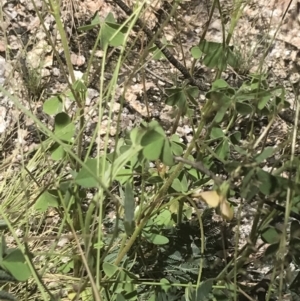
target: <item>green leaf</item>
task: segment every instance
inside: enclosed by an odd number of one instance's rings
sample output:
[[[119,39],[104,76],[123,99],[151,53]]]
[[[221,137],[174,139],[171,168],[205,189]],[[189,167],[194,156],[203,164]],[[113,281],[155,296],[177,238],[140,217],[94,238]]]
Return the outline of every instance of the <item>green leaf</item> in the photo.
[[[242,198],[249,199],[248,197],[250,193],[250,199],[258,192],[258,188],[256,186],[252,186],[253,180],[254,174],[255,176],[256,171],[254,168],[250,168],[252,169],[245,170],[245,175],[242,181],[241,196]]]
[[[157,120],[153,120],[149,123],[148,124],[149,128],[151,129],[155,129],[155,131],[159,132],[157,133],[161,133],[161,135],[165,137],[165,133],[162,127]]]
[[[147,301],[159,301],[155,295],[156,294],[151,294],[151,296],[149,297]]]
[[[166,104],[172,106],[176,106],[181,109],[184,109],[187,103],[186,102],[186,96],[182,88],[175,88],[170,89],[166,89],[166,92],[169,96],[166,101]]]
[[[91,159],[92,158],[88,158],[85,163],[86,167],[83,166],[79,171],[75,179],[75,183],[85,188],[90,188],[99,186],[97,179],[101,173],[102,172],[107,170],[110,162],[104,161],[104,157],[100,157],[99,159],[95,158]],[[91,175],[87,168],[88,168],[94,176]]]
[[[117,24],[117,22],[113,14],[110,12],[106,17],[105,21],[111,23]]]
[[[181,156],[183,152],[183,147],[179,144],[172,141],[171,144],[172,153],[176,156]]]
[[[116,297],[116,301],[126,301],[125,297],[120,293],[118,293]]]
[[[55,96],[46,100],[43,105],[43,110],[46,114],[50,115],[54,115],[59,113],[62,112],[63,106],[61,97]]]
[[[50,153],[51,151],[51,157],[54,161],[58,161],[64,158],[66,154],[66,153],[63,146],[59,145],[56,144],[56,147],[52,148],[51,147]]]
[[[241,139],[241,132],[237,131],[238,132],[235,132],[231,135],[229,137],[230,140],[233,145],[239,144]]]
[[[83,80],[81,79],[77,79],[72,85],[73,90],[69,91],[68,91],[67,95],[68,94],[69,99],[74,101],[79,99],[81,101],[86,99],[87,92],[87,88]],[[74,95],[73,93],[74,91]]]
[[[0,230],[4,230],[8,228],[8,225],[5,220],[0,219]]]
[[[162,184],[163,182],[163,180],[161,176],[160,176],[155,175],[151,176],[147,178],[147,182],[149,182],[151,184]]]
[[[238,145],[233,145],[233,146],[235,150],[236,151],[240,154],[243,155],[245,155],[249,152],[243,148],[242,148]]]
[[[74,262],[71,260],[67,262],[62,264],[58,269],[61,273],[66,274],[70,272],[74,267]]]
[[[245,90],[246,88],[243,90],[242,88],[235,94],[235,98],[237,102],[249,101],[253,102],[252,101],[256,98],[257,94],[256,92],[249,92],[248,87],[247,90]]]
[[[111,181],[115,180],[115,179],[119,173],[127,164],[133,160],[135,160],[142,149],[142,147],[138,145],[132,145],[131,148],[126,151],[120,155],[116,158],[112,165],[109,165],[109,168],[113,170],[107,170],[102,180],[105,185],[111,183]]]
[[[155,130],[151,130],[147,132],[146,132],[142,138],[141,140],[141,144],[142,146],[146,146],[153,143],[157,142],[159,140],[164,139],[164,136],[160,133]]]
[[[57,138],[61,139],[62,140],[70,142],[72,139],[75,133],[75,126],[71,119],[65,112],[61,112],[55,116],[55,125],[54,132]]]
[[[261,237],[264,242],[270,244],[275,244],[279,242],[280,240],[281,233],[280,233],[273,227],[269,227],[265,229],[264,229],[261,234]]]
[[[82,93],[83,94],[87,92],[87,88],[83,80],[79,79],[75,81],[72,85],[72,86],[74,90],[75,91],[79,93]]]
[[[265,147],[261,153],[256,156],[255,155],[255,160],[257,163],[261,163],[262,162],[266,159],[272,156],[276,150],[276,148],[272,147]]]
[[[204,65],[208,67],[209,68],[217,68],[222,71],[224,71],[227,67],[227,54],[226,56],[227,49],[221,44],[219,44],[217,48],[218,49],[216,49],[212,51],[208,51],[203,60]]]
[[[223,52],[224,51],[222,47],[221,47],[214,51],[209,53],[204,57],[203,62],[208,68],[214,68],[216,67],[220,69],[221,70],[225,70],[227,65],[224,57]]]
[[[260,81],[252,81],[250,85],[250,86],[251,91],[253,91],[257,93],[262,87],[262,85]]]
[[[114,19],[112,13],[109,13],[105,20],[105,22],[101,25],[100,34],[100,41],[102,49],[104,49],[108,46],[117,47],[123,45],[125,39],[125,35],[128,29],[127,27],[122,27],[121,29],[121,25],[117,24]]]
[[[213,127],[211,130],[210,134],[210,138],[213,139],[218,139],[224,137],[224,134],[222,129],[218,127]]]
[[[143,236],[150,242],[156,245],[163,245],[168,243],[169,241],[170,240],[166,237],[162,235],[153,233],[149,233],[143,232]]]
[[[103,270],[107,277],[108,276],[110,279],[118,270],[119,272],[119,268],[117,266],[107,262],[104,262],[103,265]]]
[[[73,182],[72,180],[65,181],[67,180],[65,180],[59,183],[59,188],[60,192],[62,192],[64,194],[69,193],[67,192],[71,192],[70,191],[71,186],[72,188]],[[59,195],[57,191],[58,190],[54,190],[55,195]],[[72,171],[73,170],[69,171],[72,172]]]
[[[121,185],[125,184],[131,177],[132,179],[133,173],[134,172],[130,169],[126,168],[122,168],[118,173],[116,177],[116,180],[120,182]]]
[[[149,219],[146,224],[144,228],[142,228],[146,231],[152,230],[151,229],[154,225],[154,219]]]
[[[170,88],[166,88],[165,91],[167,95],[167,96],[171,97],[169,96],[175,95],[181,92],[182,92],[183,88],[181,87],[177,88],[179,87],[174,87]]]
[[[144,129],[141,129],[136,127],[134,128],[130,131],[130,139],[133,145],[140,145],[141,141],[141,140],[143,136],[146,132]],[[129,150],[130,146],[128,145],[122,147],[127,147]]]
[[[181,141],[182,141],[180,137],[176,134],[173,134],[171,137],[171,141],[179,144],[184,145]]]
[[[191,53],[194,59],[198,59],[201,58],[202,54],[202,52],[199,47],[200,46],[195,46],[191,48]]]
[[[185,289],[185,295],[184,293],[185,299],[187,301],[191,301],[195,299],[195,290],[192,285],[193,284],[189,283],[188,284]]]
[[[227,160],[228,159],[229,151],[229,144],[227,139],[224,140],[220,143],[219,144],[216,149],[215,151],[219,158],[219,159],[223,160]]]
[[[115,282],[116,284],[116,288],[114,291],[114,293],[121,293],[125,294],[126,293],[132,297],[129,299],[128,297],[128,300],[132,300],[132,301],[137,300],[137,297],[136,286],[132,280],[132,279],[136,280],[136,276],[135,278],[131,273],[125,270],[120,270],[120,271],[117,278]]]
[[[194,96],[188,93],[188,90],[187,92],[187,100],[190,101],[190,106],[186,106],[182,112],[184,114],[188,116],[192,116],[194,112],[194,107],[193,109],[191,105],[198,107],[199,104],[198,97],[194,97]],[[199,91],[198,88],[197,90]]]
[[[202,282],[195,292],[196,298],[195,300],[203,300],[207,299],[207,298],[212,290],[212,288],[214,281],[213,279],[208,279],[203,282]]]
[[[252,106],[244,102],[237,102],[236,104],[236,108],[237,112],[243,116],[251,114],[253,111],[253,110]]]
[[[3,258],[6,254],[7,248],[6,244],[5,237],[4,235],[1,235],[1,239],[0,252],[0,262],[2,262]]]
[[[231,104],[232,103],[232,99],[228,96],[226,95],[224,91],[214,91],[212,90],[206,93],[206,98],[207,98],[213,101],[213,102],[218,105],[215,107],[219,108],[219,106],[224,106],[228,107],[227,105]]]
[[[272,95],[269,91],[265,91],[261,93],[260,92],[258,104],[258,109],[261,110],[265,107],[269,100],[271,99]]]
[[[237,56],[230,50],[232,49],[228,49],[227,57],[227,61],[230,66],[234,68],[237,68],[239,64],[239,60]]]
[[[135,206],[135,202],[133,190],[130,182],[128,181],[126,184],[125,188],[124,205],[124,224],[127,235],[131,235],[133,233],[135,226],[134,218]]]
[[[214,91],[210,91],[206,93],[206,97],[211,100],[213,101],[213,110],[216,111],[217,111],[217,113],[214,119],[214,122],[218,124],[219,123],[222,121],[226,113],[232,102],[232,101],[231,97],[227,96],[224,92]]]
[[[58,199],[57,190],[48,190],[50,191],[46,191],[42,194],[39,197],[35,203],[34,207],[37,211],[41,212],[45,212],[47,211],[49,207],[57,208],[59,204]]]
[[[100,250],[106,246],[105,242],[101,240],[99,240],[99,241],[93,244],[93,247],[96,249]]]
[[[275,243],[277,244],[272,244],[267,247],[264,253],[264,256],[269,257],[269,256],[273,256],[278,252],[279,248],[279,243]]]
[[[292,199],[292,210],[296,212],[296,213],[300,213],[300,195],[296,195],[298,196],[294,196]]]
[[[219,79],[215,80],[212,84],[212,89],[214,90],[218,89],[222,89],[230,87],[228,83],[224,80],[222,79]]]
[[[164,141],[162,155],[161,161],[166,165],[169,166],[171,166],[175,164],[173,157],[173,155],[169,140],[168,139],[164,139]]]
[[[156,141],[156,142],[150,144],[143,148],[143,156],[147,159],[151,161],[153,161],[159,159],[161,155],[164,146],[164,142],[165,140],[162,136],[161,139]]]
[[[206,54],[214,52],[223,47],[221,43],[213,42],[208,41],[204,39],[199,44],[199,48],[202,52]]]
[[[167,279],[163,278],[160,280],[162,290],[166,292],[168,292],[168,291],[171,287],[170,283]]]
[[[269,195],[273,193],[278,189],[280,188],[280,186],[278,182],[276,177],[267,172],[263,171],[262,169],[258,169],[257,171],[257,175],[259,182],[260,180],[259,190],[265,195]]]
[[[26,281],[31,276],[31,272],[27,264],[24,256],[20,249],[15,249],[6,256],[4,258],[1,264],[4,268],[6,270],[17,280],[20,281]]]
[[[188,181],[186,176],[185,173],[184,173],[181,180],[181,184],[183,191],[183,192],[187,192],[188,190]]]
[[[220,108],[217,112],[213,121],[214,122],[217,124],[221,123],[222,122],[224,118],[226,113],[229,106],[230,105],[225,105],[221,107]]]
[[[75,101],[75,96],[74,96],[72,91],[71,90],[67,90],[69,91],[65,92],[65,97],[72,101]]]
[[[171,220],[171,212],[169,210],[165,209],[163,209],[155,219],[155,224],[159,226],[167,226]]]
[[[176,177],[173,181],[172,185],[171,186],[174,190],[178,192],[182,192],[182,189],[180,180],[177,178]]]
[[[189,86],[185,87],[184,91],[186,92],[189,97],[196,98],[198,97],[200,92],[198,88],[194,86]]]

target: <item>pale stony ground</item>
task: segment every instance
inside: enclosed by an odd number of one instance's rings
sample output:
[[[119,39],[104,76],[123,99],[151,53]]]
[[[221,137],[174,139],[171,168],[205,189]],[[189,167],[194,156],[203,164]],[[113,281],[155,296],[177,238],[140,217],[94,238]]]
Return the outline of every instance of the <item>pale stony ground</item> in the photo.
[[[263,68],[273,74],[275,83],[283,84],[292,94],[292,85],[299,81],[300,57],[300,29],[297,11],[297,1],[293,2],[284,20],[281,20],[289,1],[271,1],[251,0],[244,10],[244,14],[237,27],[232,42],[245,56],[245,66],[251,66],[250,72],[255,72],[259,66],[260,60],[264,55],[265,48],[270,47]],[[42,80],[48,82],[50,77],[50,92],[64,91],[66,85],[60,79],[60,71],[54,64],[53,52],[46,39],[46,35],[35,13],[30,1],[22,1],[17,5],[3,1],[2,6],[4,13],[3,17],[5,21],[2,26],[7,33],[0,35],[0,51],[1,55],[0,68],[1,83],[6,81],[6,86],[10,92],[19,97],[28,108],[37,110],[42,105],[45,96],[34,102],[29,103],[23,89],[24,85],[21,72],[25,48],[26,53],[25,57],[26,65],[30,68],[41,68]],[[191,64],[189,51],[192,46],[196,45],[207,20],[207,6],[205,1],[199,5],[197,1],[185,1],[182,6],[183,14],[178,10],[181,29],[180,38],[182,44],[187,67]],[[164,68],[162,64],[156,61],[150,61],[146,67],[154,75],[147,77],[146,90],[152,95],[149,103],[152,116],[161,117],[162,121],[168,124],[173,120],[168,113],[169,109],[164,105],[160,95],[161,91],[167,84],[160,79],[173,82],[169,75],[178,71],[173,67]],[[103,1],[86,1],[82,4],[76,1],[66,0],[62,2],[62,17],[65,22],[67,33],[72,36],[72,31],[75,27],[75,20],[85,21],[92,17],[94,13],[100,10],[100,17],[104,18],[110,11],[114,12],[116,17],[122,14],[120,10]],[[132,127],[136,116],[145,117],[148,112],[141,99],[142,84],[138,75],[127,91],[126,98],[132,113],[124,109],[124,128]],[[3,141],[15,126],[20,113],[16,111],[8,97],[2,96],[0,102],[0,133]],[[82,76],[88,58],[85,50],[79,48],[79,51],[71,48],[72,54],[72,62],[78,77]],[[212,20],[206,39],[220,42],[222,38],[221,20],[217,17]],[[99,94],[94,88],[90,88],[85,110],[91,115],[90,123],[92,129],[97,114],[92,109],[95,100]],[[55,29],[53,17],[46,13],[45,18],[45,23],[60,52],[60,40]],[[27,151],[30,147],[26,141],[29,135],[28,126],[18,131],[18,138],[14,138],[14,143],[20,143]],[[178,45],[178,35],[174,34],[174,27],[168,25],[164,32],[164,37],[174,45]],[[210,82],[214,74],[214,70],[209,70],[203,66],[198,66],[201,70],[204,81]],[[156,19],[154,14],[149,13],[145,17],[148,26],[154,26]],[[153,1],[152,8],[157,11],[162,5],[160,1]],[[35,6],[45,12],[42,2],[37,1]],[[15,56],[10,59],[7,55],[8,46]],[[181,51],[174,52],[180,60],[183,57]],[[228,2],[220,1],[225,10]],[[282,25],[275,38],[273,38],[282,21]],[[125,76],[131,69],[127,68],[124,72]],[[111,136],[114,137],[114,129],[111,129]],[[291,93],[289,101],[293,102],[293,97]],[[118,104],[115,104],[115,111],[118,111]],[[103,130],[107,121],[103,120]],[[182,133],[188,131],[179,129]],[[120,89],[117,95],[122,94]]]

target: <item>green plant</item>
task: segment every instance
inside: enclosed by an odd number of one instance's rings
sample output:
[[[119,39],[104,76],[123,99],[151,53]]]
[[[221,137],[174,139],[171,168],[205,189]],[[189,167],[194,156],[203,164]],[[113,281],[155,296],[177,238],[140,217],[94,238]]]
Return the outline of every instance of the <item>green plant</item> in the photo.
[[[2,284],[6,284],[10,282],[14,282],[14,283],[27,281],[31,275],[31,272],[27,264],[26,259],[22,251],[18,248],[8,248],[5,240],[5,236],[3,235],[1,236],[0,251],[0,280]],[[14,296],[7,292],[2,290],[0,294],[1,299],[8,300],[16,300]],[[1,220],[1,230],[6,230],[7,226],[4,220]]]
[[[7,182],[15,182],[14,188],[3,190],[8,196],[0,210],[2,215],[19,203],[19,211],[26,214],[27,219],[39,217],[38,225],[53,230],[55,239],[47,245],[46,255],[58,274],[71,276],[77,285],[68,286],[72,299],[104,300],[236,300],[244,293],[251,295],[254,289],[242,285],[249,257],[266,244],[270,245],[263,252],[263,256],[272,260],[274,269],[267,298],[283,291],[283,280],[276,279],[291,261],[299,267],[298,241],[299,223],[293,220],[290,225],[290,238],[274,226],[274,219],[283,216],[278,206],[283,205],[285,212],[285,228],[290,215],[299,213],[299,177],[284,178],[282,172],[290,172],[290,167],[299,163],[294,157],[276,166],[277,170],[265,170],[275,155],[279,156],[290,140],[274,148],[266,145],[272,127],[278,113],[287,106],[284,88],[280,86],[270,87],[267,74],[250,74],[241,86],[235,87],[220,78],[227,66],[238,68],[240,60],[229,42],[244,3],[239,2],[231,20],[229,33],[219,44],[205,39],[205,31],[197,45],[191,48],[191,55],[195,62],[190,71],[170,53],[170,43],[158,41],[159,32],[153,34],[140,17],[149,7],[138,2],[132,10],[119,0],[115,2],[130,16],[121,24],[110,12],[103,20],[96,14],[90,24],[79,27],[80,32],[98,31],[86,71],[82,78],[76,80],[70,57],[70,51],[60,14],[58,2],[53,0],[48,3],[61,37],[67,65],[67,89],[44,100],[43,110],[53,122],[53,128],[48,128],[17,99],[1,88],[2,92],[10,98],[20,110],[32,119],[45,139],[18,175],[13,175]],[[126,91],[134,74],[142,68],[149,53],[158,61],[169,62],[180,71],[185,80],[163,90],[165,103],[172,107],[175,118],[172,129],[165,128],[156,120],[143,121],[128,131],[121,131],[120,123],[122,110],[125,105]],[[149,38],[129,77],[122,83],[124,89],[120,97],[116,97],[118,77],[136,43],[136,37],[131,33],[139,26]],[[3,241],[0,265],[14,275],[16,266],[25,265],[34,272],[33,263],[18,248],[8,254]],[[88,91],[90,74],[97,49],[102,51],[98,88],[99,95],[92,109],[85,106]],[[199,96],[207,86],[194,78],[193,68],[198,61],[210,68],[217,68],[216,78],[205,92],[205,100],[199,104]],[[239,233],[243,206],[256,206],[247,244],[239,248]],[[176,133],[184,116],[188,121],[193,135],[188,143]],[[97,113],[97,125],[86,147],[84,143],[90,111]],[[43,283],[43,276],[51,271],[48,264],[40,268],[34,279],[51,298],[56,298]],[[109,53],[118,50],[110,81],[104,82]],[[109,146],[109,129],[116,114],[118,119],[113,147]],[[51,213],[59,218],[59,224],[53,227],[44,224],[45,217]],[[16,220],[29,234],[34,226],[23,219],[21,213]],[[164,24],[168,23],[175,14],[179,4],[177,1],[171,8]],[[292,281],[285,279],[294,293],[298,293],[297,286],[299,274]],[[57,241],[67,236],[71,244],[62,249]],[[99,130],[105,115],[108,130],[101,136]],[[257,132],[257,123],[264,117],[266,121],[264,130]],[[215,8],[222,12],[219,1],[214,1],[210,16]],[[117,100],[120,106],[119,112],[115,113],[112,109]],[[66,109],[66,100],[73,102],[70,109]],[[62,70],[64,66],[52,45]],[[256,244],[260,237],[263,245]],[[103,139],[103,149],[98,145]],[[63,263],[64,255],[68,259]]]

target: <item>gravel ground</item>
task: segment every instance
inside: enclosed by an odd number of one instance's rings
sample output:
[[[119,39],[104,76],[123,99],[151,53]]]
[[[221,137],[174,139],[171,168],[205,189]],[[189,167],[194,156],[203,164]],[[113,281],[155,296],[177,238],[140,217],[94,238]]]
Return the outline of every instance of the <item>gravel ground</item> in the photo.
[[[49,94],[64,91],[67,85],[58,67],[50,45],[47,41],[45,32],[30,1],[10,2],[3,1],[2,6],[4,17],[3,30],[0,36],[0,82],[29,109],[39,113],[39,117],[44,121],[49,123],[42,114],[42,104]],[[287,99],[293,104],[294,97],[293,92],[299,80],[300,56],[299,52],[300,46],[299,16],[297,12],[300,3],[294,1],[288,11],[276,38],[272,40],[289,1],[274,2],[270,0],[266,6],[265,1],[251,1],[238,25],[232,40],[245,56],[244,63],[246,68],[250,68],[250,72],[255,72],[259,66],[260,59],[264,54],[266,47],[270,45],[268,53],[263,68],[269,71],[274,83],[284,85],[288,93]],[[171,74],[178,74],[177,70],[166,62],[161,62],[150,60],[146,66],[146,84],[144,88],[141,79],[141,73],[136,73],[131,84],[126,93],[126,105],[122,114],[122,125],[123,129],[132,127],[148,115],[161,120],[168,127],[172,122],[171,109],[164,104],[164,98],[161,91],[172,83]],[[86,43],[88,39],[96,37],[81,37],[71,32],[78,26],[87,23],[94,14],[100,9],[100,17],[105,17],[108,12],[112,11],[118,19],[125,16],[115,5],[101,1],[86,1],[82,4],[76,1],[62,1],[62,17],[65,27],[70,39],[70,48],[72,55],[72,61],[77,77],[81,77],[85,70],[92,43]],[[173,52],[180,59],[185,56],[187,68],[191,63],[189,51],[191,47],[197,44],[200,35],[207,19],[207,4],[200,4],[196,1],[186,1],[179,10],[180,33],[176,33],[172,22],[166,27],[164,37],[176,46],[180,42],[183,48],[183,53]],[[27,125],[16,133],[16,124],[20,118],[20,113],[13,105],[9,98],[2,95],[0,101],[0,132],[2,141],[14,136],[13,144],[19,143],[29,149],[33,140],[27,128],[32,125],[31,121],[26,121]],[[51,37],[56,43],[58,52],[62,51],[61,46],[53,18],[43,6],[42,2],[36,2],[36,7],[43,12],[46,27]],[[95,87],[90,87],[86,103],[86,112],[91,114],[87,134],[94,129],[97,111],[93,112],[92,108],[99,93]],[[34,95],[28,95],[28,71],[39,67],[41,91],[35,91],[34,101],[28,101]],[[222,31],[220,19],[216,17],[211,23],[206,38],[212,41],[222,42]],[[209,82],[213,79],[214,71],[199,65],[198,72],[205,82]],[[155,15],[149,13],[147,17],[147,26],[154,26],[156,20]],[[188,136],[191,132],[182,123],[179,132]],[[228,81],[235,76],[229,69],[224,75]],[[152,5],[157,11],[163,7],[160,1],[156,1]],[[145,91],[149,100],[149,113],[144,103]],[[132,71],[127,65],[127,70],[122,70],[123,78]],[[137,59],[139,50],[137,48],[132,57],[133,62]],[[102,129],[105,134],[107,120],[103,120]],[[119,104],[115,103],[113,108],[116,113],[119,108]],[[113,138],[116,131],[112,126],[110,133]],[[221,1],[225,11],[229,3]],[[117,96],[123,92],[121,86],[117,91]],[[113,69],[114,53],[111,57]],[[46,89],[42,91],[43,85]]]

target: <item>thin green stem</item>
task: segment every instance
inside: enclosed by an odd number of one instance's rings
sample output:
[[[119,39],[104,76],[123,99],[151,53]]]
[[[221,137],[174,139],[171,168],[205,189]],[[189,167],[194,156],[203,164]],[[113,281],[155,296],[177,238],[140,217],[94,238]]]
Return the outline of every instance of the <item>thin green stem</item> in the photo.
[[[68,44],[68,39],[67,39],[63,24],[62,23],[60,15],[60,4],[58,0],[50,0],[49,2],[57,27],[59,33],[61,37],[61,40],[64,51],[65,56],[68,69],[69,73],[70,74],[72,83],[76,82],[75,81],[75,77],[72,63],[71,62],[70,52]]]

